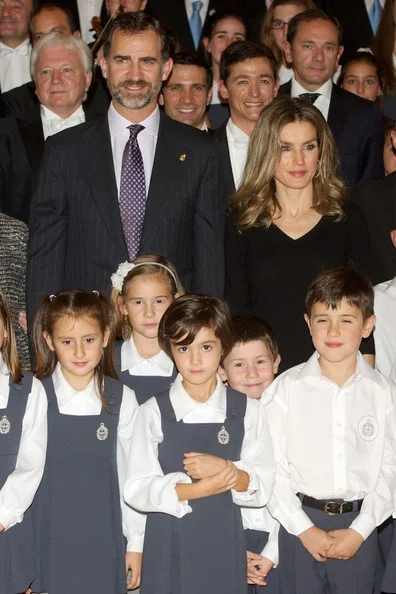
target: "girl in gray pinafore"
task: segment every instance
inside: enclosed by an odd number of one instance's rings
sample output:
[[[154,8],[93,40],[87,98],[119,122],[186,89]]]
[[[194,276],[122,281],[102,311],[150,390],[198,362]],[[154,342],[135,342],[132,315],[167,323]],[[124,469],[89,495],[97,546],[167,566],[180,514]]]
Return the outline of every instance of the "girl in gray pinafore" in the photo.
[[[137,513],[121,507],[120,482],[125,471],[123,464],[128,450],[133,416],[137,405],[134,394],[109,374],[114,375],[111,363],[110,317],[111,309],[108,301],[95,292],[70,291],[61,293],[43,301],[37,316],[34,329],[37,355],[37,374],[42,380],[48,398],[48,447],[44,475],[33,508],[37,555],[36,579],[33,584],[33,591],[51,594],[125,594],[127,588],[125,564],[131,562],[133,586],[138,586],[140,554],[126,553],[123,529],[125,524],[128,550],[133,550],[134,529],[138,531],[139,517]]]
[[[185,292],[172,263],[164,257],[155,255],[138,256],[133,262],[123,262],[111,278],[113,287],[112,296],[117,321],[116,336],[122,336],[124,340],[116,343],[115,352],[115,361],[118,378],[128,387],[134,390],[138,403],[142,404],[152,396],[169,389],[178,374],[172,360],[160,347],[158,341],[158,328],[161,317],[174,299]]]
[[[179,375],[170,390],[150,399],[138,409],[132,437],[131,451],[139,451],[142,455],[130,459],[124,495],[127,502],[140,511],[148,512],[144,544],[141,594],[242,594],[247,592],[246,551],[239,505],[262,506],[268,500],[272,486],[274,467],[270,438],[263,407],[235,391],[224,387],[217,375],[219,362],[232,346],[232,331],[228,308],[222,300],[199,295],[187,295],[176,300],[161,319],[159,338],[164,350],[173,356]]]
[[[13,594],[26,591],[34,579],[34,551],[33,530],[30,507],[43,473],[47,440],[47,409],[45,395],[41,383],[28,372],[22,372],[18,361],[11,314],[0,290],[0,593],[5,594]]]

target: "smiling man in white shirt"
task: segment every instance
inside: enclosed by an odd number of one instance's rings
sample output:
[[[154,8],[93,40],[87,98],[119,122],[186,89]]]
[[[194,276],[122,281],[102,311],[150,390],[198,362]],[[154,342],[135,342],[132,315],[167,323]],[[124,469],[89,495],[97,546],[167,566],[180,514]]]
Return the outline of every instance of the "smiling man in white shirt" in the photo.
[[[215,134],[221,145],[224,181],[227,192],[227,196],[231,196],[240,184],[246,162],[250,137],[263,110],[277,96],[279,85],[276,61],[271,51],[266,47],[260,44],[241,40],[230,44],[224,51],[221,57],[219,91],[224,100],[228,100],[230,112],[230,117],[226,123],[217,130]]]
[[[32,11],[33,0],[1,0],[0,5],[0,86],[1,92],[5,92],[13,88],[22,85],[31,79],[29,66],[31,47],[29,36],[29,22]]]

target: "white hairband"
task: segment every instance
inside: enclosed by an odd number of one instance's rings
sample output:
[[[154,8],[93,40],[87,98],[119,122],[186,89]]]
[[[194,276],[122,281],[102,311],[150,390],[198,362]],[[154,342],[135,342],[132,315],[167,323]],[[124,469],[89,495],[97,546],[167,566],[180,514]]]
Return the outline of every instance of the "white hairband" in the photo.
[[[122,291],[124,280],[129,272],[135,268],[140,266],[147,265],[153,265],[161,267],[168,271],[174,279],[176,286],[179,285],[175,275],[170,268],[163,264],[156,262],[148,261],[135,264],[131,262],[127,261],[120,264],[116,272],[112,274],[111,279],[112,287],[117,290],[121,293]]]

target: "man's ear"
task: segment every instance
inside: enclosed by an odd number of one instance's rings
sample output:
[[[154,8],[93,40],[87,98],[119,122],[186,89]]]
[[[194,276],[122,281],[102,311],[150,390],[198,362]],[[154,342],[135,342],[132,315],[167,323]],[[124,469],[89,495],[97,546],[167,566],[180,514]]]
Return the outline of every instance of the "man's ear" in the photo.
[[[281,357],[279,354],[274,361],[273,364],[273,373],[276,374],[278,373],[278,369],[281,361]]]
[[[286,60],[289,64],[292,64],[292,54],[290,42],[286,41],[284,43],[284,52]]]
[[[363,326],[362,336],[363,338],[367,338],[371,333],[375,325],[376,321],[376,316],[372,314],[364,323],[364,328]]]
[[[222,98],[228,100],[229,98],[229,94],[225,83],[221,78],[218,83],[218,87],[219,93]]]
[[[309,316],[306,314],[304,314],[304,319],[308,327],[310,334],[311,332],[311,325]]]

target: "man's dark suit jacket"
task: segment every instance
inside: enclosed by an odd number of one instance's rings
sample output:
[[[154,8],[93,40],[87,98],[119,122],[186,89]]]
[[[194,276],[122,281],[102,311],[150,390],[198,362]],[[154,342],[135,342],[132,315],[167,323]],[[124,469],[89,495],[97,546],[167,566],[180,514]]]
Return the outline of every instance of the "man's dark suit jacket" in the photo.
[[[375,284],[388,280],[396,276],[396,250],[390,238],[390,231],[396,228],[396,172],[389,175],[383,179],[366,182],[351,190],[351,199],[359,205],[365,213],[368,225],[371,248],[371,260],[370,265],[372,278]]]
[[[327,121],[333,134],[340,158],[342,176],[348,186],[353,186],[363,181],[377,179],[383,176],[383,130],[380,109],[376,103],[361,98],[333,84],[332,93]],[[280,94],[291,95],[291,80],[280,87]]]
[[[32,196],[37,183],[37,178],[44,149],[44,138],[40,113],[40,105],[34,90],[34,83],[28,83],[11,91],[5,95],[13,94],[16,99],[10,106],[10,112],[17,114],[0,119],[0,211],[1,211],[28,224]],[[107,98],[106,101],[93,101],[83,104],[87,120],[91,120],[107,112],[108,104]]]
[[[129,260],[121,221],[107,115],[58,134],[47,140],[36,194],[33,200],[31,215],[27,290],[30,320],[40,294],[54,294],[63,289],[110,290],[110,276],[121,262]],[[141,239],[140,254],[162,254],[174,262],[186,290],[218,295],[223,295],[224,276],[223,233],[226,200],[222,183],[217,143],[209,135],[174,121],[161,113],[159,131]]]
[[[361,47],[365,48],[370,47],[373,39],[373,33],[366,7],[365,0],[321,0],[321,6],[326,13],[337,18],[342,25],[343,35],[344,52],[340,59],[343,64],[346,61]]]
[[[235,185],[234,180],[227,136],[226,132],[227,122],[225,122],[221,127],[214,131],[214,136],[217,140],[219,144],[220,148],[221,162],[222,166],[223,182],[227,198],[230,198],[235,192]]]

